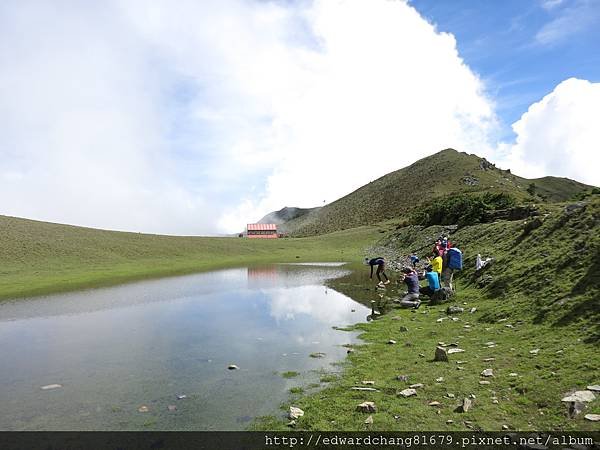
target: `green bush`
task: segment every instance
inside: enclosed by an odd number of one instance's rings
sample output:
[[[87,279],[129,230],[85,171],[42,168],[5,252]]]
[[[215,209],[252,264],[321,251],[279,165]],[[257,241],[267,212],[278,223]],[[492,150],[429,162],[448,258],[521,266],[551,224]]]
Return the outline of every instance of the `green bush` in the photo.
[[[506,209],[515,206],[515,201],[513,197],[505,193],[485,193],[481,195],[468,195],[464,194],[451,196],[439,199],[413,214],[411,222],[414,224],[425,226],[458,224],[460,226],[482,222],[488,212],[496,210]]]

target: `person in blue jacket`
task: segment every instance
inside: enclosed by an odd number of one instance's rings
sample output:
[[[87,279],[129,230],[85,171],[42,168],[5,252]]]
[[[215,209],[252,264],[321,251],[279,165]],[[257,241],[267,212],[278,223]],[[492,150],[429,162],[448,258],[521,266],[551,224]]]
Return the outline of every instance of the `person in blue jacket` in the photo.
[[[373,270],[374,266],[377,266],[376,275],[379,281],[378,287],[382,287],[386,284],[390,284],[390,281],[385,273],[385,261],[383,257],[378,257],[370,259],[367,257],[365,260],[365,264],[370,266],[370,280],[373,276]],[[382,280],[380,274],[385,278],[385,284]]]
[[[425,277],[429,285],[425,287],[420,287],[420,293],[431,297],[434,293],[436,291],[441,288],[439,277],[437,273],[438,272],[434,272],[432,266],[428,265],[426,268]]]

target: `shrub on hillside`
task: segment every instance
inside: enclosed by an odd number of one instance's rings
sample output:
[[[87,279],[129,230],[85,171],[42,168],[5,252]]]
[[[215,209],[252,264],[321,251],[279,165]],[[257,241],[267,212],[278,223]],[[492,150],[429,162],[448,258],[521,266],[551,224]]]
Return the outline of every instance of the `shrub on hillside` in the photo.
[[[468,195],[464,194],[451,196],[436,200],[422,209],[414,213],[412,217],[412,223],[424,226],[457,224],[461,226],[477,223],[484,221],[486,214],[492,211],[510,208],[515,205],[515,201],[513,197],[505,193],[485,193],[481,195]]]

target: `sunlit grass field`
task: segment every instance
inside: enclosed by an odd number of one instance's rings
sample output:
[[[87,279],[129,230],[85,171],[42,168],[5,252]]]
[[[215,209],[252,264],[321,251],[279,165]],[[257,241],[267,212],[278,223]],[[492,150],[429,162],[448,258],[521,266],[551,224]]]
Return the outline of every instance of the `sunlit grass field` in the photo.
[[[179,237],[108,231],[64,225],[0,216],[0,299],[46,294],[70,290],[114,284],[139,279],[197,272],[229,267],[236,267],[262,263],[321,261],[346,261],[359,260],[365,247],[372,243],[378,234],[378,227],[365,227],[308,238],[256,239],[217,237]]]

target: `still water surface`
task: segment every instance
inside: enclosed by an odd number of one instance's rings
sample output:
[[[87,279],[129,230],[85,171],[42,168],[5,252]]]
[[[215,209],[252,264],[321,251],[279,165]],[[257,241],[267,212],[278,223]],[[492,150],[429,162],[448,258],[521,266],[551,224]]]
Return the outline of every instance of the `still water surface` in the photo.
[[[319,380],[319,370],[336,371],[332,363],[344,359],[347,350],[340,345],[356,342],[356,334],[334,330],[331,326],[342,326],[363,321],[370,310],[352,299],[325,286],[326,281],[348,273],[341,265],[297,264],[226,270],[180,277],[146,281],[108,288],[0,303],[0,430],[242,430],[253,417],[282,413],[278,406],[289,399],[289,389],[294,386],[305,386]],[[281,374],[286,371],[301,372],[298,378],[284,379]],[[61,388],[44,390],[40,387],[60,383]],[[310,358],[313,352],[325,352],[324,358]],[[227,370],[229,364],[239,365],[239,370]],[[137,412],[141,406],[148,406],[148,412]],[[179,401],[177,395],[187,395]]]

